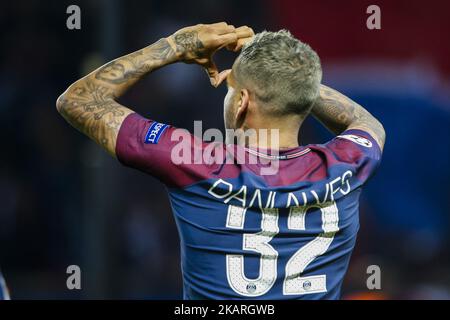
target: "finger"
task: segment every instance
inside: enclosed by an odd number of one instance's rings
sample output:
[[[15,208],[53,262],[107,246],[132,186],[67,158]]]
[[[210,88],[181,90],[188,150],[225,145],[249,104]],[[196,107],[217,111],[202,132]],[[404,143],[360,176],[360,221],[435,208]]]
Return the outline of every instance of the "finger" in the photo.
[[[219,49],[237,43],[238,39],[237,34],[233,32],[232,33],[224,34],[219,36],[218,39],[221,44],[218,48]]]
[[[219,74],[217,78],[216,87],[218,87],[228,76],[231,72],[231,69],[226,69],[219,73]]]
[[[225,30],[218,34],[221,34],[234,33],[236,29],[235,26],[231,25],[229,25],[225,28],[223,29]]]
[[[242,26],[240,27],[235,29],[236,35],[237,33],[238,38],[246,38],[254,36],[254,33],[253,29],[247,26]]]
[[[214,32],[215,33],[219,35],[228,33],[233,32],[235,31],[235,27],[233,25],[229,25],[225,22],[221,22],[219,23],[211,24],[210,26]]]
[[[223,22],[219,22],[211,24],[210,25],[210,26],[215,27],[223,27],[228,25],[226,22],[222,21]]]
[[[252,37],[247,37],[249,38],[244,38],[238,39],[237,43],[235,47],[233,49],[234,52],[240,51],[245,44],[249,42],[254,38]]]
[[[217,84],[219,73],[216,65],[212,59],[209,59],[208,62],[203,65],[203,66],[207,73],[210,80],[211,85],[215,87],[217,87]]]
[[[253,30],[250,27],[246,26],[242,26],[240,27],[235,29],[235,33],[236,33],[238,39],[237,39],[236,43],[227,45],[227,49],[231,51],[236,52],[242,49],[243,46],[253,38],[254,34]]]
[[[227,50],[231,51],[236,52],[240,51],[245,44],[249,42],[253,39],[253,37],[249,37],[247,38],[242,38],[237,40],[237,42],[233,43],[230,44],[226,46]]]

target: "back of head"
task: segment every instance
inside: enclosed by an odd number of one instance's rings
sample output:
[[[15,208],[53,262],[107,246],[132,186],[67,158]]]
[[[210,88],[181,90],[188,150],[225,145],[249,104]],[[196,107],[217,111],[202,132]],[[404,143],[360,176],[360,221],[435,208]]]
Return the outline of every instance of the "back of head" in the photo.
[[[319,93],[320,84],[322,77],[322,71],[319,57],[315,51],[308,45],[293,37],[289,31],[281,30],[277,32],[264,31],[255,35],[253,39],[244,46],[236,62],[235,75],[240,84],[254,92],[257,102],[265,113],[272,116],[283,116],[292,114],[307,115]]]

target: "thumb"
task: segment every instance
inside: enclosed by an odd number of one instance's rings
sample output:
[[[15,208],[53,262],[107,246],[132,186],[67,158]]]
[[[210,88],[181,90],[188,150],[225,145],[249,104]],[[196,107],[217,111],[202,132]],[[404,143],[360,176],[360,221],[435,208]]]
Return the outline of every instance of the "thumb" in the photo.
[[[231,72],[231,69],[228,69],[221,71],[218,76],[218,79],[216,83],[216,87],[218,87],[228,76]]]
[[[219,78],[219,72],[215,63],[212,59],[208,59],[208,60],[203,66],[207,73],[210,80],[211,85],[215,87],[217,87]]]

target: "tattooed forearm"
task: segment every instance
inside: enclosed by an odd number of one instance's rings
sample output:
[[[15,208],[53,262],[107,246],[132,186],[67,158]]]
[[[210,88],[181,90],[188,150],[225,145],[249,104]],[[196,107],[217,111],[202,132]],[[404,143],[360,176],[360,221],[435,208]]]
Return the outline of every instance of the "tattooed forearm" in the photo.
[[[148,47],[115,60],[101,67],[95,74],[96,79],[109,83],[116,84],[120,84],[132,82],[139,80],[143,76],[167,61],[171,61],[174,57],[174,51],[166,39],[161,39],[149,47]]]
[[[128,114],[133,112],[129,109],[123,106],[116,101],[124,92],[145,75],[152,71],[165,65],[176,61],[176,55],[167,39],[163,38],[152,45],[140,50],[112,61],[71,85],[57,101],[57,109],[68,122],[102,146],[111,154],[115,155],[115,146],[118,133],[121,124]]]
[[[379,144],[383,149],[385,138],[385,134],[384,129],[380,122],[375,118],[364,108],[347,97],[336,91],[328,87],[322,85],[321,87],[320,96],[314,105],[311,113],[330,130],[337,135],[347,129],[362,129],[367,131],[372,134]]]
[[[175,33],[143,49],[114,60],[108,63],[71,85],[60,97],[57,101],[57,108],[67,121],[106,148],[110,154],[115,154],[115,147],[118,131],[125,117],[133,111],[119,104],[116,100],[122,96],[128,89],[147,74],[165,65],[180,61],[188,63],[196,63],[206,69],[212,84],[217,83],[218,71],[212,60],[214,52],[227,45],[237,48],[238,38],[247,39],[255,33],[249,28],[245,26],[238,28],[223,22],[208,25],[200,24],[194,26],[182,28]]]

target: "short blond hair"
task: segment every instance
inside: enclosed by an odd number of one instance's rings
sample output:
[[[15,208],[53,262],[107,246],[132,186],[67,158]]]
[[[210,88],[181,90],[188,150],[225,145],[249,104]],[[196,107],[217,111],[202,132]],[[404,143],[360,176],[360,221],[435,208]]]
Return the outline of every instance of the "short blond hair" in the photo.
[[[320,84],[322,77],[322,70],[319,56],[309,45],[298,40],[287,29],[276,32],[263,31],[255,35],[251,41],[244,45],[239,56],[236,61],[236,77],[243,85],[253,89],[259,102],[266,111],[275,115],[298,114],[307,114],[311,109],[314,102],[319,95]]]

